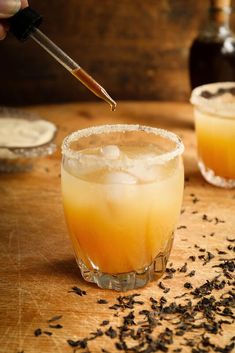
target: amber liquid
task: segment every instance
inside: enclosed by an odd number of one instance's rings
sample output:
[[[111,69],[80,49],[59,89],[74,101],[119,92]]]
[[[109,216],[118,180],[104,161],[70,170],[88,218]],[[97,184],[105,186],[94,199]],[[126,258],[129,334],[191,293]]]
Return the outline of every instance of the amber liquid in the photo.
[[[192,89],[196,87],[204,84],[216,82],[235,81],[235,42],[232,38],[228,38],[224,41],[218,42],[210,42],[197,39],[193,42],[190,52],[189,64],[191,85]]]
[[[109,95],[101,85],[97,82],[84,70],[80,67],[72,71],[72,73],[76,78],[80,80],[80,82],[84,85],[90,90],[97,96],[107,102],[110,106],[112,111],[115,111],[116,107],[116,103]]]
[[[209,169],[214,172],[215,175],[227,179],[235,180],[235,118],[227,118],[219,116],[220,115],[206,114],[195,107],[195,116],[197,140],[199,160]]]

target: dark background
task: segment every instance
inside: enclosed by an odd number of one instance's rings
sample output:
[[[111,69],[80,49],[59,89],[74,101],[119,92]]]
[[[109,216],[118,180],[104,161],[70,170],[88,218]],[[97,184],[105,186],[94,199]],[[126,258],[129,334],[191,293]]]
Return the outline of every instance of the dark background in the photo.
[[[208,0],[74,0],[30,0],[31,6],[44,16],[44,21],[40,29],[66,51],[70,56],[99,81],[114,98],[127,100],[160,100],[183,101],[188,100],[189,94],[188,69],[187,63],[189,47],[198,30],[203,17],[206,13],[208,5]],[[0,43],[0,105],[21,105],[73,101],[85,101],[94,100],[94,96],[38,46],[30,40],[22,44],[10,35]]]

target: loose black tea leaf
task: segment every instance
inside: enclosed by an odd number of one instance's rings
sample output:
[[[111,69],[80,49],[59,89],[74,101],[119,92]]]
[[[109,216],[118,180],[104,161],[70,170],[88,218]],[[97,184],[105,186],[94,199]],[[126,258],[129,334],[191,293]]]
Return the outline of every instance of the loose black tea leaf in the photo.
[[[115,343],[115,345],[118,350],[126,350],[127,348],[127,346],[125,342],[119,342]]]
[[[170,290],[170,288],[166,288],[164,284],[161,282],[159,282],[158,286],[160,286],[158,287],[162,289],[164,293],[168,293]]]
[[[196,257],[195,256],[189,256],[189,259],[193,261],[194,263],[196,259]]]
[[[182,226],[178,226],[177,229],[178,230],[182,229],[186,229],[188,227],[184,225],[180,225]]]
[[[215,226],[216,225],[219,223],[225,223],[225,221],[220,219],[217,217],[214,218],[215,222]]]
[[[53,333],[49,331],[43,331],[43,333],[49,336],[52,336]]]
[[[87,342],[84,338],[84,340],[78,340],[76,341],[69,339],[68,338],[67,342],[70,346],[74,348],[77,347],[82,348],[86,348],[87,346]]]
[[[195,204],[200,201],[195,195],[193,196],[192,197],[192,202]]]
[[[46,321],[49,323],[60,320],[62,317],[62,315],[55,315],[57,316],[54,316],[50,319]]]
[[[41,335],[42,334],[42,330],[39,328],[34,331],[34,335],[37,337]]]
[[[158,282],[160,283],[158,284],[159,288],[164,290],[165,288],[164,284],[162,282]]]
[[[217,253],[220,255],[225,255],[228,253],[225,251],[221,251],[223,250],[216,249]]]
[[[187,277],[193,277],[194,276],[196,271],[194,270],[190,271],[186,276]]]
[[[162,279],[172,279],[174,274],[176,271],[173,267],[169,268],[171,267],[167,268],[166,269],[166,276]]]
[[[176,331],[175,334],[178,336],[182,336],[186,333],[182,330],[178,330],[180,331]]]
[[[128,326],[135,325],[135,320],[134,322],[135,316],[133,311],[132,311],[126,316],[124,316],[124,325],[130,325]]]
[[[180,272],[184,273],[187,272],[187,263],[186,263],[179,269],[179,273]]]
[[[184,282],[184,287],[188,289],[192,289],[193,287],[191,283],[190,282],[186,282],[185,284]]]
[[[91,332],[91,338],[90,336],[89,340],[92,340],[98,337],[104,336],[103,335],[103,331],[101,329],[97,329],[95,332]]]
[[[110,326],[108,330],[106,331],[105,332],[106,335],[113,339],[113,338],[117,337],[117,332]]]
[[[108,302],[108,301],[104,299],[101,299],[97,300],[97,303],[100,304],[107,304]]]
[[[80,296],[83,296],[87,294],[86,291],[80,289],[79,287],[76,286],[72,287],[72,290],[68,292],[72,292],[75,293]]]
[[[52,325],[54,324],[49,324],[49,327],[55,329],[60,329],[64,327],[60,324],[58,324]]]
[[[210,252],[206,252],[208,253],[205,255],[200,255],[197,257],[201,260],[203,260],[203,265],[205,265],[211,261],[215,256],[215,255]]]

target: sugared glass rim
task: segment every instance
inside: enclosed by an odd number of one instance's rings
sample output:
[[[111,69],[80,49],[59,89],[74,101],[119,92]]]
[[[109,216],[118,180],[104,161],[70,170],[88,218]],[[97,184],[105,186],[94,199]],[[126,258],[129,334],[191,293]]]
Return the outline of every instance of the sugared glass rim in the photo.
[[[70,148],[70,144],[74,141],[78,141],[79,139],[88,137],[92,135],[109,134],[107,133],[123,132],[142,131],[147,133],[151,133],[169,140],[176,144],[175,148],[168,152],[163,153],[154,157],[148,158],[148,164],[161,164],[171,160],[180,155],[184,152],[184,145],[181,139],[176,134],[166,130],[158,128],[152,127],[136,124],[114,124],[110,125],[100,125],[82,129],[74,132],[69,135],[63,140],[62,147],[62,154],[67,157],[73,159],[78,159],[81,155],[81,151],[75,151]]]
[[[202,96],[201,93],[204,91],[208,91],[214,93],[220,88],[235,88],[235,82],[219,82],[202,85],[197,87],[193,89],[190,99],[191,104],[200,110],[213,115],[220,116],[226,118],[235,119],[235,102],[226,102],[216,101],[212,98],[209,99]]]

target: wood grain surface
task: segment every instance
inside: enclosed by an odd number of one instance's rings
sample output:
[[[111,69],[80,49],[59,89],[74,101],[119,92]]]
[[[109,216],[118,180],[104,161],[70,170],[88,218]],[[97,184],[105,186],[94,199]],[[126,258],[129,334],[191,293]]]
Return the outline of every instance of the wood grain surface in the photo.
[[[220,263],[219,258],[223,257],[227,259],[233,257],[231,247],[235,243],[228,241],[235,238],[235,190],[224,190],[209,185],[201,177],[197,167],[196,159],[195,136],[193,128],[192,109],[188,104],[172,103],[130,103],[120,103],[115,113],[109,112],[108,107],[102,103],[98,104],[76,104],[32,107],[31,110],[36,112],[56,123],[60,129],[57,138],[58,150],[53,156],[35,161],[32,172],[0,175],[0,270],[1,274],[0,289],[0,353],[37,353],[41,352],[50,353],[74,352],[67,342],[68,339],[77,340],[89,336],[99,328],[105,332],[111,325],[116,331],[123,321],[122,317],[128,314],[131,310],[112,310],[108,308],[117,302],[117,296],[139,293],[138,300],[142,300],[145,304],[134,307],[137,323],[139,310],[150,308],[149,297],[157,299],[164,296],[170,304],[174,297],[185,292],[190,293],[181,299],[177,299],[177,303],[182,302],[189,298],[197,301],[184,286],[184,282],[191,282],[193,289],[221,274],[220,280],[225,279],[224,289],[213,289],[211,294],[217,298],[232,289],[231,280],[223,276],[221,268],[213,267]],[[175,237],[175,242],[169,261],[176,270],[173,279],[161,279],[165,286],[171,290],[165,295],[157,282],[153,282],[143,289],[120,294],[113,291],[99,289],[94,285],[85,283],[82,279],[74,259],[63,215],[60,187],[60,151],[59,147],[64,136],[77,129],[105,123],[138,123],[167,128],[179,134],[183,139],[186,149],[184,156],[186,181],[182,211]],[[89,349],[80,349],[76,352],[116,352],[115,344],[118,338],[112,339],[105,334],[88,343]],[[198,340],[202,337],[203,329],[197,329],[192,333],[174,336],[174,342],[168,345],[168,353],[180,348],[182,352],[191,352],[194,347],[186,346],[186,338]],[[206,333],[214,345],[224,347],[231,344],[231,339],[234,334],[234,325],[223,324],[221,334]],[[62,324],[62,328],[50,328],[48,320],[56,315],[63,315],[55,324]],[[211,252],[215,256],[206,266],[198,256]],[[154,328],[154,335],[160,334],[166,326],[172,328],[170,322],[163,320],[162,325]],[[69,292],[74,285],[88,292],[83,297]],[[38,329],[52,332],[51,337],[44,333],[36,337],[34,331]],[[106,327],[100,326],[103,320],[109,320],[110,324]],[[186,274],[195,269],[195,276],[186,278]],[[187,273],[177,270],[181,268],[187,262]],[[97,299],[106,299],[108,304],[98,304]],[[231,317],[217,316],[221,319],[232,321]],[[213,351],[212,347],[207,345],[205,352]],[[196,261],[189,260],[189,256],[196,256]],[[195,244],[204,249],[201,253]],[[227,254],[218,255],[219,250]]]

